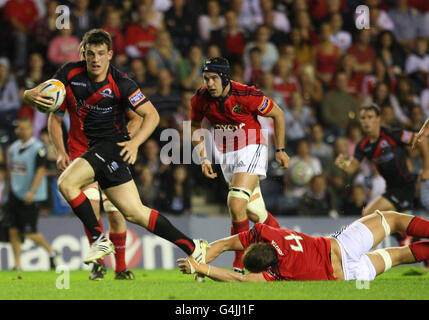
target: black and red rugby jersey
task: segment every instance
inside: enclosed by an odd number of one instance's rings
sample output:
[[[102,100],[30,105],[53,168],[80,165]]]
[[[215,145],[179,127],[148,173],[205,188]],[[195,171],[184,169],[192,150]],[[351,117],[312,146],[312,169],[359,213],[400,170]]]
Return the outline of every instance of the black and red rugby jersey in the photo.
[[[391,128],[381,127],[379,138],[372,144],[368,136],[365,137],[356,145],[355,150],[354,158],[361,162],[365,158],[374,163],[382,176],[385,179],[387,188],[400,188],[407,184],[414,182],[414,177],[409,170],[406,161],[406,153],[405,146],[409,145],[413,142],[414,132],[396,128]]]
[[[89,145],[100,140],[107,140],[116,142],[120,141],[129,140],[127,126],[128,118],[126,114],[129,109],[135,110],[148,101],[136,83],[125,74],[121,72],[110,64],[106,79],[101,82],[94,82],[88,76],[85,61],[71,62],[64,65],[56,72],[53,78],[60,80],[66,88],[66,98],[63,104],[55,113],[62,116],[67,108],[70,115],[71,123],[73,127],[79,126],[81,130],[71,130],[70,135],[78,135],[70,138],[80,142],[83,146],[85,143],[79,131],[83,131]],[[74,151],[70,149],[70,154]]]

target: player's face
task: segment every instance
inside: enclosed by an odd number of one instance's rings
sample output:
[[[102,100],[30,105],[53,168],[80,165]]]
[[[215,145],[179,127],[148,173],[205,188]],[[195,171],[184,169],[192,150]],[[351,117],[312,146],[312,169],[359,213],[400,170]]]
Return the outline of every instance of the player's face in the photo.
[[[90,77],[95,81],[100,81],[104,80],[105,76],[106,76],[110,61],[113,55],[113,51],[108,49],[107,44],[98,44],[100,45],[92,44],[87,44],[85,48],[85,58],[87,66],[88,73]]]
[[[221,79],[218,74],[206,72],[203,75],[204,82],[211,96],[217,98],[221,96],[223,92],[222,83]]]
[[[376,112],[373,110],[364,110],[360,111],[360,122],[362,129],[365,134],[370,134],[375,132],[380,126],[380,116],[377,116]]]

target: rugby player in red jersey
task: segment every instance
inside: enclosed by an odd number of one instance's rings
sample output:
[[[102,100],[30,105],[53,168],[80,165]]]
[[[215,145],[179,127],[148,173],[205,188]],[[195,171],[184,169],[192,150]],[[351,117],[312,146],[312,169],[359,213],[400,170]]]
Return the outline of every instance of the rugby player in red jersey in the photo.
[[[378,275],[397,265],[420,262],[429,258],[429,241],[419,241],[403,247],[395,247],[370,251],[392,232],[401,232],[417,238],[429,238],[429,221],[413,216],[392,211],[378,211],[361,218],[329,237],[314,237],[291,230],[275,228],[261,224],[257,224],[249,231],[243,232],[211,243],[206,256],[206,263],[198,263],[191,258],[182,258],[178,260],[181,271],[188,274],[197,273],[219,281],[271,281],[294,280],[298,281],[321,280],[358,280],[371,281]],[[228,270],[207,264],[223,252],[234,250],[244,250],[243,262],[246,269],[251,272],[244,275]]]
[[[73,105],[72,111],[78,115],[81,128],[88,142],[88,150],[72,162],[59,177],[58,182],[59,190],[70,205],[73,211],[84,224],[91,236],[93,242],[88,254],[84,259],[84,263],[90,263],[114,252],[114,245],[105,235],[98,222],[91,204],[82,189],[96,180],[110,201],[119,209],[127,221],[140,225],[155,234],[175,244],[185,252],[200,260],[204,260],[207,244],[205,240],[192,240],[177,229],[163,216],[157,211],[147,207],[142,204],[128,165],[135,163],[139,147],[152,133],[159,122],[159,114],[152,104],[143,94],[135,82],[110,64],[113,54],[111,36],[103,29],[92,29],[84,35],[82,45],[85,61],[67,63],[58,70],[54,77],[62,82],[66,88],[68,103]],[[49,98],[40,93],[41,84],[23,93],[26,101],[32,105],[49,108],[53,103]],[[126,112],[130,109],[143,117],[143,123],[132,138],[128,136]]]
[[[280,227],[274,217],[266,210],[258,180],[266,178],[267,162],[267,142],[262,133],[261,126],[256,117],[261,116],[273,118],[276,150],[276,159],[282,168],[288,168],[289,158],[285,151],[285,125],[283,112],[272,99],[266,96],[258,89],[231,80],[231,72],[228,60],[221,57],[214,57],[207,60],[202,68],[203,76],[205,85],[198,90],[191,101],[191,120],[193,137],[196,130],[201,129],[201,123],[204,118],[208,119],[214,131],[214,152],[216,161],[220,164],[224,177],[229,187],[228,199],[227,203],[232,221],[231,234],[236,234],[249,229],[249,220],[274,226]],[[201,146],[200,158],[203,174],[207,177],[213,179],[217,176],[213,169],[202,139],[193,143],[197,146]],[[233,264],[234,270],[238,272],[243,272],[242,253],[237,251]]]

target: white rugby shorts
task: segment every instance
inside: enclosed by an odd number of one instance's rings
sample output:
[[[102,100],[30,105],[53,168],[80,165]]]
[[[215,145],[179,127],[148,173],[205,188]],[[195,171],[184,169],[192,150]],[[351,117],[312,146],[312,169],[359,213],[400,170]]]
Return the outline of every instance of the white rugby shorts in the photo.
[[[261,180],[266,178],[266,174],[268,163],[268,150],[266,145],[262,144],[251,144],[241,149],[224,153],[217,150],[216,146],[214,149],[215,160],[217,164],[220,164],[224,177],[227,183],[231,183],[233,174],[246,172],[250,174],[258,175]]]
[[[374,279],[376,275],[376,271],[372,263],[366,253],[370,252],[374,242],[373,234],[365,225],[360,222],[356,221],[351,224],[331,236],[331,237],[336,239],[340,247],[341,252],[342,264],[344,275],[344,280],[364,280],[369,281]]]

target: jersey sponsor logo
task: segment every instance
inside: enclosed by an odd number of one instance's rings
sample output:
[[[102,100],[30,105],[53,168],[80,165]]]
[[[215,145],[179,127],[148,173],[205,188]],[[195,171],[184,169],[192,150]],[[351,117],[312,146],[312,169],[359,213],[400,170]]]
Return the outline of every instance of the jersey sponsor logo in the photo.
[[[278,245],[273,239],[271,242],[271,245],[275,248],[279,255],[283,256],[284,254]]]
[[[215,129],[219,130],[230,131],[234,131],[243,128],[245,125],[245,123],[240,123],[240,125],[224,124],[217,124],[215,125]]]
[[[87,84],[83,82],[79,82],[71,81],[71,85],[86,87],[87,85]]]
[[[102,113],[102,114],[111,112],[113,111],[113,107],[111,106],[103,106],[88,104],[85,100],[81,99],[80,98],[77,102],[76,107],[76,113],[80,114],[79,113],[81,108],[87,109],[90,111],[94,111]]]
[[[240,105],[236,105],[232,108],[232,112],[235,113],[241,113],[242,111],[242,106]]]
[[[104,90],[100,92],[100,96],[101,95],[106,98],[113,98],[112,90],[109,88],[108,88],[104,89]]]
[[[389,143],[385,140],[383,140],[382,142],[381,140],[380,147],[380,148],[385,149],[383,148],[387,148],[389,147]]]
[[[134,107],[136,106],[144,100],[145,98],[144,94],[142,93],[140,89],[137,89],[134,93],[129,96],[128,98],[130,102]]]
[[[268,98],[266,97],[265,96],[261,104],[258,108],[258,109],[261,113],[265,113],[267,111],[270,104],[270,102]]]

